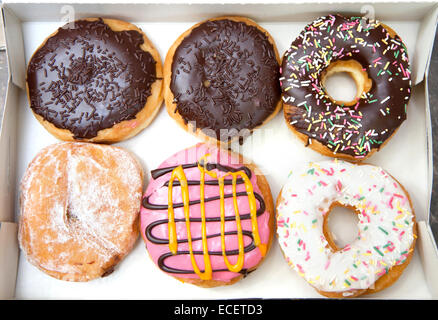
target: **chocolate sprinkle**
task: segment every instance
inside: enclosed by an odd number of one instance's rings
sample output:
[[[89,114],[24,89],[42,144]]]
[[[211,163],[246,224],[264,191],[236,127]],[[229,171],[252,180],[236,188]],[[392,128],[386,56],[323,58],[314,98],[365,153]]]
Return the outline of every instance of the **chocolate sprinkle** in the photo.
[[[257,28],[245,23],[225,19],[208,21],[193,29],[189,35],[185,37],[176,50],[173,57],[170,88],[174,96],[174,101],[177,106],[175,112],[179,113],[186,123],[195,121],[197,128],[215,130],[215,138],[223,141],[240,134],[242,129],[252,129],[262,124],[265,119],[274,112],[280,99],[281,93],[279,82],[279,67],[273,45],[269,41],[267,36]]]
[[[27,76],[31,108],[34,112],[61,129],[66,129],[72,132],[75,140],[95,138],[100,130],[113,127],[117,123],[135,118],[137,113],[143,109],[148,98],[151,94],[151,87],[156,79],[156,62],[149,52],[143,51],[140,47],[144,41],[142,34],[136,30],[124,31],[114,31],[101,19],[94,21],[80,20],[60,28],[54,36],[50,37],[42,47],[36,51],[28,65]]]

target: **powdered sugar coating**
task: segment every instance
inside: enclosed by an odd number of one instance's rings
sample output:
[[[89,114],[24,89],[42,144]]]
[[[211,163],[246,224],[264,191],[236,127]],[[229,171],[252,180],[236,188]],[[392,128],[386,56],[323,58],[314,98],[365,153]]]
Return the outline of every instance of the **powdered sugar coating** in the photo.
[[[143,174],[140,165],[128,152],[120,148],[103,145],[67,142],[52,145],[42,150],[30,164],[23,177],[21,184],[21,210],[19,239],[21,247],[30,262],[51,275],[65,280],[86,281],[100,276],[109,270],[130,251],[138,235],[137,225],[141,199]]]

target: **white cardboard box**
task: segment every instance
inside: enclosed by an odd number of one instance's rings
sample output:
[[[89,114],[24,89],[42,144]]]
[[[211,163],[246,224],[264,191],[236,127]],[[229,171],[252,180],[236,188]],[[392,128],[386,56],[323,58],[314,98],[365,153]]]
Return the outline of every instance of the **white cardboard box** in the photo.
[[[129,4],[97,0],[93,3],[48,1],[3,1],[3,15],[10,71],[10,79],[0,135],[0,219],[2,223],[0,229],[0,298],[32,299],[214,299],[247,298],[317,298],[322,297],[286,264],[276,241],[263,264],[245,279],[231,286],[205,289],[181,283],[160,271],[148,257],[141,237],[132,251],[110,276],[85,283],[72,283],[54,279],[30,265],[19,251],[16,239],[16,224],[18,217],[18,184],[28,164],[40,149],[58,141],[39,124],[30,111],[25,91],[25,75],[27,63],[33,52],[45,38],[72,17],[79,18],[100,16],[126,20],[139,26],[156,46],[163,61],[169,47],[180,34],[197,22],[210,17],[225,15],[240,15],[252,18],[271,33],[282,55],[305,25],[317,17],[332,13],[351,15],[375,14],[376,18],[395,29],[407,46],[412,68],[413,92],[408,109],[408,118],[385,148],[367,161],[385,168],[401,182],[411,195],[419,226],[419,235],[417,249],[411,262],[401,277],[392,287],[365,298],[384,299],[438,299],[438,280],[435,272],[438,267],[436,246],[432,239],[428,222],[432,172],[430,121],[427,87],[424,81],[436,28],[438,9],[436,2],[329,2],[303,2],[281,1],[271,5],[260,1],[206,3],[193,1],[189,4],[178,1],[167,3],[133,1]],[[234,149],[254,161],[265,173],[275,199],[291,170],[299,162],[325,158],[304,146],[288,129],[281,112],[274,119],[246,140],[243,146],[233,145]],[[148,179],[150,171],[175,152],[197,143],[198,139],[182,130],[168,115],[163,107],[151,125],[135,137],[117,144],[134,152],[141,160]],[[337,219],[336,224],[345,223]]]

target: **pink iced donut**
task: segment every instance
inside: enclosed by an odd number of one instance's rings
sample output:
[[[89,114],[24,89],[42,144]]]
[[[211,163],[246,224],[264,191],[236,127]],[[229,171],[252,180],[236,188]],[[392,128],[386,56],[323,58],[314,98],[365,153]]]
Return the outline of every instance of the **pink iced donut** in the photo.
[[[152,177],[143,199],[141,213],[141,233],[150,256],[161,270],[182,281],[205,287],[210,287],[235,283],[257,267],[267,254],[272,240],[274,221],[272,196],[267,181],[254,164],[245,164],[241,156],[222,149],[203,144],[199,144],[193,147],[180,151],[165,161],[156,169],[151,172]]]

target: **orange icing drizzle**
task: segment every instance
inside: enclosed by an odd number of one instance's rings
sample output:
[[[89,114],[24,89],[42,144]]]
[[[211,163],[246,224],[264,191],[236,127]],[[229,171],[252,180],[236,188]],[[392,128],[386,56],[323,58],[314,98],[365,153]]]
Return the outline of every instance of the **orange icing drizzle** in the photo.
[[[187,180],[182,166],[177,166],[172,172],[168,188],[168,211],[169,221],[168,225],[169,233],[169,248],[172,254],[176,254],[178,244],[177,242],[176,227],[174,219],[173,200],[172,194],[174,178],[177,178],[180,182],[182,196],[184,207],[184,213],[186,225],[188,243],[191,261],[195,273],[203,280],[209,280],[212,276],[212,270],[208,252],[205,217],[204,194],[204,174],[201,174],[201,215],[202,227],[201,231],[202,235],[203,252],[205,268],[204,272],[201,272],[198,267],[193,252],[192,239],[191,235],[190,222],[189,195]]]
[[[244,262],[244,245],[242,229],[237,200],[236,181],[238,176],[242,177],[246,189],[249,203],[253,237],[255,246],[259,248],[261,255],[265,256],[268,245],[261,243],[258,230],[257,215],[257,206],[251,181],[243,170],[234,172],[229,172],[218,178],[217,173],[208,170],[203,166],[198,163],[198,168],[200,171],[200,197],[201,219],[201,227],[203,254],[205,268],[204,273],[200,271],[195,259],[193,252],[190,224],[189,193],[187,180],[182,166],[180,165],[173,170],[168,185],[168,217],[169,247],[171,253],[176,255],[178,245],[177,241],[176,226],[174,217],[173,200],[172,194],[174,180],[178,179],[180,183],[183,203],[189,249],[191,262],[195,273],[203,280],[210,280],[212,277],[212,268],[208,250],[206,226],[205,215],[205,199],[204,195],[205,173],[218,180],[219,185],[220,203],[221,231],[221,244],[224,261],[229,271],[238,272],[243,268]],[[225,228],[224,179],[228,176],[232,176],[233,201],[235,212],[238,241],[238,248],[239,252],[237,261],[234,265],[230,263],[226,254],[225,241]]]

